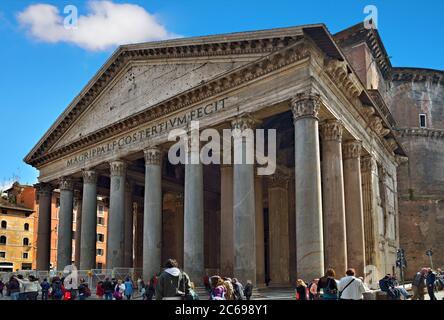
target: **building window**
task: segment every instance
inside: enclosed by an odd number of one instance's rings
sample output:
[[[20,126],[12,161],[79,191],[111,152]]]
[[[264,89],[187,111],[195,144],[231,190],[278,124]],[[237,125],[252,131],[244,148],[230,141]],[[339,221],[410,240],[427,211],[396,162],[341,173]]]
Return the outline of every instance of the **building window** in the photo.
[[[6,258],[6,252],[2,252],[4,251],[0,252],[0,258]]]
[[[28,238],[24,238],[23,240],[23,244],[24,246],[28,246],[29,244],[29,239]]]
[[[32,263],[22,263],[22,268],[20,269],[25,270],[32,270]]]
[[[23,259],[28,259],[28,253],[26,252],[24,253],[23,254]]]
[[[102,269],[103,268],[103,264],[101,263],[97,263],[97,269]]]
[[[426,114],[420,114],[419,117],[419,122],[420,128],[426,128]]]
[[[24,224],[24,229],[25,231],[29,231],[29,224],[27,223]]]
[[[0,244],[5,245],[6,245],[7,241],[7,240],[6,236],[0,236]]]
[[[103,205],[99,205],[98,208],[98,215],[103,215],[104,213],[104,206]]]
[[[56,208],[59,208],[60,206],[60,198],[56,198]]]
[[[5,209],[3,209],[1,210],[2,214],[7,214],[7,210]]]
[[[100,242],[104,242],[104,234],[102,234],[98,233],[97,236],[97,241]]]
[[[103,256],[103,252],[104,254],[103,250],[104,249],[97,249],[97,256]]]
[[[3,221],[5,220],[1,221],[1,227],[2,229],[6,229],[7,227],[7,221]]]
[[[100,225],[104,225],[104,218],[102,217],[98,217],[97,220],[97,224]]]

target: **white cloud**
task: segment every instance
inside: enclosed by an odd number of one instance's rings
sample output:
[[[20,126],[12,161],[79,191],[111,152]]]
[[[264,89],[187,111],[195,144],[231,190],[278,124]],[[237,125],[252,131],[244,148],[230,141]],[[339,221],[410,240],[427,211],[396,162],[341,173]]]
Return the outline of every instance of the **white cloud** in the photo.
[[[178,36],[167,31],[165,27],[158,22],[155,17],[140,6],[132,4],[117,4],[110,1],[103,1],[91,0],[88,4],[89,11],[87,15],[83,15],[79,14],[76,28],[66,28],[64,22],[68,14],[62,14],[57,7],[47,4],[37,4],[28,6],[26,9],[18,14],[18,21],[28,32],[36,40],[52,43],[63,42],[74,44],[85,49],[93,51],[100,51],[109,49],[122,44],[161,40],[176,37]]]

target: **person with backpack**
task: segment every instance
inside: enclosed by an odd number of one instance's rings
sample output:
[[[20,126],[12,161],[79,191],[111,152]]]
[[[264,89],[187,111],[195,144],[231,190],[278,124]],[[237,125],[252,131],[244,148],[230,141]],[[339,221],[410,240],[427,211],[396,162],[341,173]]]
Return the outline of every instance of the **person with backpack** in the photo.
[[[115,300],[122,300],[125,290],[125,285],[121,282],[123,281],[119,279],[117,282],[116,287],[115,285],[113,296]]]
[[[49,290],[51,286],[47,280],[46,277],[40,285],[42,294],[42,300],[48,300]]]
[[[9,281],[7,285],[7,290],[9,293],[10,299],[13,300],[19,300],[20,290],[20,284],[17,279],[13,276],[11,276]]]
[[[165,300],[186,299],[186,296],[189,294],[190,282],[189,276],[184,272],[179,269],[179,265],[175,259],[168,259],[164,265],[165,268],[158,278],[156,286],[155,291],[156,300]]]
[[[244,294],[246,298],[246,300],[250,300],[253,292],[253,285],[251,280],[247,280],[247,282],[244,288]]]
[[[111,300],[113,299],[113,295],[114,289],[113,285],[109,278],[107,277],[103,283],[103,289],[105,300]]]
[[[130,278],[129,277],[125,280],[124,284],[125,288],[124,293],[127,300],[130,300],[133,293],[133,284]]]
[[[363,293],[366,292],[365,287],[360,279],[355,277],[355,271],[352,267],[346,271],[346,276],[342,278],[339,282],[338,286],[339,294],[339,298],[342,300],[363,300]]]
[[[54,300],[61,300],[64,296],[64,291],[62,283],[59,277],[54,277],[52,281],[51,288],[51,299]]]
[[[337,300],[338,298],[338,290],[337,283],[335,279],[336,273],[335,275],[335,270],[331,268],[329,268],[328,270],[327,268],[325,275],[319,279],[317,286],[317,297],[323,300]]]
[[[210,294],[210,300],[227,300],[226,297],[226,293],[227,291],[225,283],[223,279],[219,276],[214,276],[210,278],[211,291]]]
[[[234,297],[234,300],[244,300],[245,298],[244,293],[244,289],[241,283],[235,278],[233,278],[232,281]]]
[[[413,295],[412,300],[424,300],[424,290],[426,285],[425,283],[427,271],[428,271],[427,268],[423,268],[418,272],[417,272],[414,278],[412,283]]]

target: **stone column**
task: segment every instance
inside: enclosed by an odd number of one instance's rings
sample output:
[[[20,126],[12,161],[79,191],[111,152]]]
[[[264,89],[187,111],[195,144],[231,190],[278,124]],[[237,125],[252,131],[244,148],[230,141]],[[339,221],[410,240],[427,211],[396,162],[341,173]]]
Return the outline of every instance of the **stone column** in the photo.
[[[339,120],[327,120],[321,127],[322,149],[322,179],[323,215],[325,268],[334,268],[339,276],[345,274],[347,266],[347,249],[346,232],[345,209],[344,186],[342,150],[342,137],[343,127]]]
[[[76,219],[75,242],[74,246],[75,250],[75,264],[78,269],[80,268],[80,263],[81,233],[82,201],[81,195],[77,194],[76,196],[75,194],[76,215]]]
[[[83,186],[82,209],[81,239],[80,268],[82,270],[88,270],[96,268],[96,250],[97,216],[97,173],[92,170],[85,170],[83,173]]]
[[[125,192],[126,170],[126,162],[119,160],[110,162],[110,171],[111,175],[110,184],[110,203],[108,220],[107,241],[107,248],[106,263],[107,269],[110,269],[124,266],[124,241],[125,205]]]
[[[39,201],[39,209],[37,245],[37,249],[36,266],[37,270],[41,270],[45,271],[50,269],[50,254],[51,232],[51,211],[52,189],[51,185],[44,183],[40,183],[36,185]]]
[[[195,150],[189,147],[186,155],[188,158],[188,162],[185,166],[184,210],[184,269],[189,275],[191,280],[199,285],[202,283],[204,272],[204,202],[203,171],[202,164],[191,164],[190,160],[193,156],[198,157],[199,149]],[[193,155],[194,152],[198,154]]]
[[[59,212],[58,233],[57,256],[57,270],[62,271],[67,266],[72,264],[72,230],[74,193],[73,186],[73,181],[69,178],[64,177],[59,180],[60,198],[60,207]]]
[[[177,220],[175,225],[176,227],[176,245],[175,243],[176,251],[176,258],[179,264],[179,265],[183,266],[184,256],[184,197],[183,193],[177,193],[175,201],[176,213],[176,218]]]
[[[321,173],[320,166],[319,133],[318,130],[318,114],[321,103],[319,95],[308,92],[299,94],[291,100],[291,105],[294,119],[295,133],[295,192],[296,214],[296,236],[297,258],[297,270],[299,278],[309,280],[318,277],[324,273],[323,232],[322,219]]]
[[[125,205],[124,220],[124,266],[127,268],[133,268],[133,233],[134,229],[133,208],[133,203],[132,194],[133,186],[128,180],[125,184],[125,197],[124,201]]]
[[[161,266],[162,230],[162,189],[161,152],[159,148],[152,148],[144,149],[145,163],[145,192],[144,207],[143,256],[143,277],[145,280],[149,279],[160,271]]]
[[[136,215],[135,222],[136,220],[135,227],[135,239],[134,243],[135,261],[135,268],[142,270],[143,270],[143,249],[144,245],[143,240],[143,227],[144,229],[143,222],[143,218],[144,212],[143,207],[143,203],[137,201],[136,205],[135,214]],[[144,281],[148,280],[150,279],[144,279]]]
[[[344,144],[344,176],[345,196],[346,214],[347,234],[348,266],[356,270],[357,275],[364,277],[365,257],[364,223],[362,189],[361,170],[360,160],[361,148],[361,142],[357,141],[349,141]]]
[[[221,178],[221,225],[220,229],[221,237],[220,246],[221,244],[220,255],[220,266],[221,270],[220,273],[228,277],[233,277],[234,257],[233,228],[233,167],[229,165],[220,164]]]
[[[278,171],[269,178],[268,191],[269,215],[270,272],[271,286],[279,287],[288,286],[290,278],[289,275],[289,244],[288,221],[288,182],[289,178],[283,173]]]
[[[242,283],[246,283],[249,279],[256,286],[256,237],[255,224],[256,220],[255,201],[255,189],[254,178],[255,180],[254,164],[249,164],[246,160],[248,154],[254,150],[249,150],[247,138],[243,135],[255,127],[255,121],[251,118],[247,116],[242,116],[232,121],[232,126],[234,130],[234,154],[242,154],[243,162],[233,165],[233,187],[234,243],[234,275]]]
[[[264,229],[264,223],[263,200],[263,180],[262,176],[255,176],[255,203],[256,219],[255,223],[256,241],[256,276],[257,288],[265,287],[265,258]]]

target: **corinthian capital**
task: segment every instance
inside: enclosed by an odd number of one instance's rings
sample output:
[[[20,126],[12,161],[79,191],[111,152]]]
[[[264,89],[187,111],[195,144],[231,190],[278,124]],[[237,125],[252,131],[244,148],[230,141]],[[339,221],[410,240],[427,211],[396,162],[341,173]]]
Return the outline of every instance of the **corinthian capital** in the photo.
[[[66,190],[73,191],[74,184],[72,179],[68,177],[61,177],[59,180],[59,189],[62,190]]]
[[[144,149],[145,164],[148,165],[160,165],[161,161],[161,151],[159,148],[155,147],[152,147]]]
[[[321,127],[321,135],[323,140],[328,141],[332,141],[332,140],[341,142],[342,140],[343,127],[341,122],[338,120],[328,120],[322,124]]]
[[[362,143],[359,141],[354,140],[352,141],[348,141],[343,144],[343,150],[342,148],[343,155],[343,159],[347,159],[358,158],[360,157],[362,147]]]
[[[268,180],[270,189],[271,188],[282,188],[287,189],[290,178],[287,174],[279,170],[277,170],[274,175],[269,176]]]
[[[125,172],[127,165],[125,161],[120,160],[117,160],[110,162],[110,172],[111,176],[122,176],[126,173]]]
[[[39,183],[34,185],[35,189],[36,188],[39,195],[51,195],[53,188],[50,184],[46,183]]]
[[[361,158],[361,171],[370,173],[375,171],[376,169],[376,164],[372,156],[371,155],[367,155],[367,156]]]
[[[257,125],[257,121],[248,114],[244,114],[231,121],[232,129],[237,129],[243,131],[247,129],[255,129],[256,125]]]
[[[95,184],[97,181],[97,175],[96,171],[92,170],[83,170],[82,173],[84,183],[90,183]]]
[[[321,102],[319,94],[307,91],[307,92],[298,93],[295,97],[292,98],[290,102],[292,111],[293,112],[293,116],[295,120],[299,118],[306,117],[311,117],[318,118],[318,114],[320,109]]]

